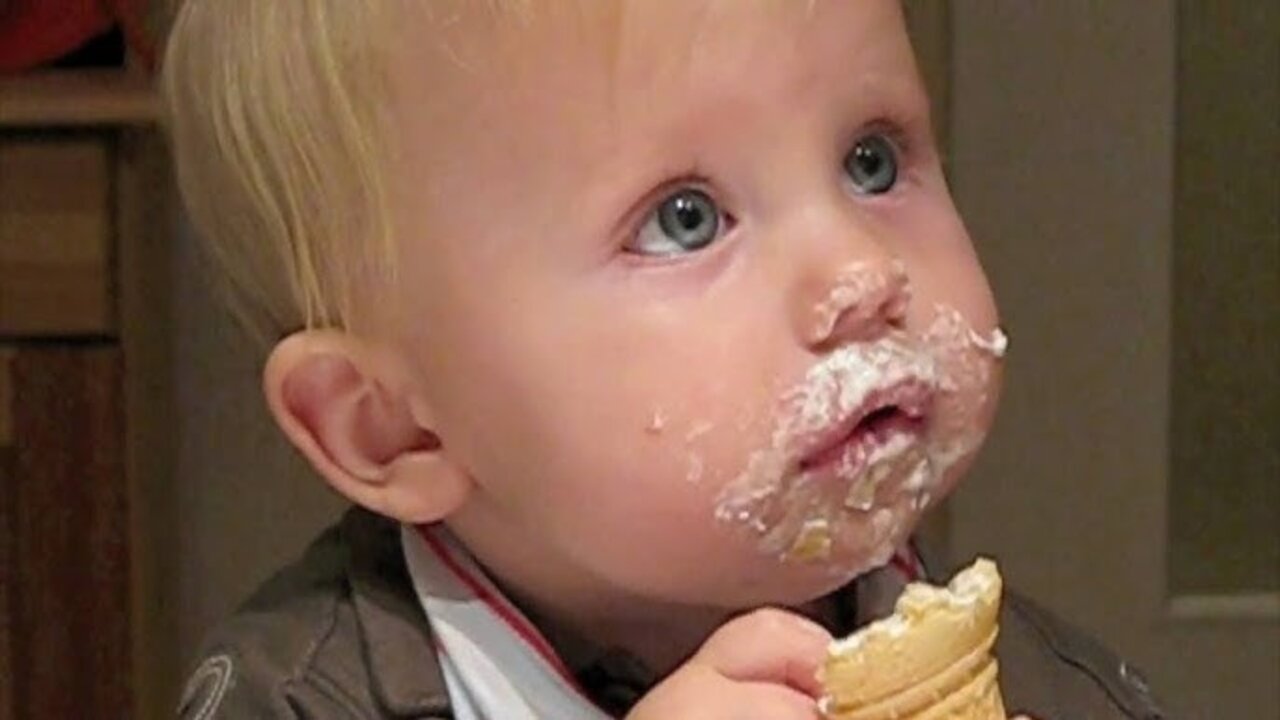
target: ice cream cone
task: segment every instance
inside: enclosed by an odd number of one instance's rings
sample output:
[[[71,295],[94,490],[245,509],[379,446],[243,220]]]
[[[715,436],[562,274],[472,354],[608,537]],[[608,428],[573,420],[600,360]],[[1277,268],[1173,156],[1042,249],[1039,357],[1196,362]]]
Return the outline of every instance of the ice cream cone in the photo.
[[[899,599],[893,615],[872,624],[845,639],[833,643],[821,676],[825,687],[823,711],[829,720],[1006,720],[997,678],[998,665],[991,652],[998,632],[997,619],[1002,583],[994,562],[980,559],[959,574],[944,588],[918,583],[909,584]]]

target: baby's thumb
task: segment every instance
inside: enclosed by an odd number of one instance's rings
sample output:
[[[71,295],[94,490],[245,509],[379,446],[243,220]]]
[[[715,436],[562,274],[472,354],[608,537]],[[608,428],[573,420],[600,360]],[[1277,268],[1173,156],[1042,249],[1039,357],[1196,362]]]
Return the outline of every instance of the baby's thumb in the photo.
[[[816,673],[832,638],[826,630],[804,617],[779,609],[762,609],[734,619],[717,630],[703,645],[692,660],[708,666],[726,678],[739,682],[759,682],[784,685],[815,698],[823,693]]]

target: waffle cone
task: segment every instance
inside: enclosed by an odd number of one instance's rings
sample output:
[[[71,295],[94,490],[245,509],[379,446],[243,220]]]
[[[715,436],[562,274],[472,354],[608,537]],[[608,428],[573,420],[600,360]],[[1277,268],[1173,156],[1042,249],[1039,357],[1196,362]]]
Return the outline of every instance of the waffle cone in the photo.
[[[997,621],[1002,582],[994,563],[982,558],[960,573],[944,588],[915,583],[908,586],[899,599],[893,615],[870,625],[846,639],[833,643],[821,674],[826,691],[822,707],[829,720],[1006,720],[997,680],[999,667],[991,652],[998,632]]]

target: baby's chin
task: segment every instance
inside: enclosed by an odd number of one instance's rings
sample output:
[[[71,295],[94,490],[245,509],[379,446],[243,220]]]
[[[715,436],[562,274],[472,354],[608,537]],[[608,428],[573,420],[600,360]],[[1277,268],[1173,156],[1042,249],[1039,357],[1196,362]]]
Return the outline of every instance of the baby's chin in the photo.
[[[688,599],[734,610],[741,610],[764,606],[780,606],[797,607],[810,603],[840,589],[863,575],[888,563],[896,549],[911,536],[908,531],[875,548],[860,545],[841,546],[838,541],[827,556],[806,558],[764,553],[756,547],[748,546],[723,559],[724,565],[715,581],[699,584],[698,597]],[[910,519],[913,528],[918,516]]]
[[[889,563],[896,552],[906,547],[931,508],[921,507],[911,496],[905,496],[865,512],[854,513],[833,522],[814,523],[808,537],[798,537],[790,548],[782,552],[763,548],[759,538],[740,535],[734,557],[726,561],[736,566],[737,573],[725,579],[724,587],[728,595],[721,600],[740,607],[767,605],[797,606],[814,601]],[[956,484],[964,469],[958,465],[937,486],[940,497],[945,496]]]
[[[865,511],[851,511],[812,525],[809,536],[788,534],[780,550],[768,526],[762,530],[712,518],[704,522],[690,522],[642,542],[626,543],[631,562],[606,564],[613,581],[639,595],[681,605],[716,607],[734,611],[763,606],[799,607],[827,595],[890,562],[896,552],[907,545],[921,522],[937,504],[922,505],[915,494],[904,492]],[[939,501],[954,487],[972,460],[966,457],[954,464],[934,486]],[[634,555],[636,547],[645,547],[644,555]]]
[[[706,596],[696,599],[706,604],[720,607],[735,612],[764,607],[803,607],[833,593],[857,579],[860,574],[837,572],[835,568],[812,564],[779,563],[775,561],[756,572],[742,574],[737,583],[716,588]]]

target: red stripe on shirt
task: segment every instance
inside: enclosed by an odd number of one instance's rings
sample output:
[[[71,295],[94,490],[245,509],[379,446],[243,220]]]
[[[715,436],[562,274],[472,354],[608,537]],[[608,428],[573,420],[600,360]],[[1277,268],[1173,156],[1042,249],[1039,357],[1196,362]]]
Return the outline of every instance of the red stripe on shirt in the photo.
[[[586,694],[562,660],[542,634],[514,607],[482,580],[471,574],[465,566],[454,557],[445,543],[435,536],[427,526],[417,526],[419,534],[444,566],[517,635],[524,641],[576,691],[586,699]]]
[[[900,572],[904,575],[908,582],[915,582],[921,580],[923,574],[921,570],[919,561],[909,547],[905,547],[895,552],[891,559],[891,564]]]

